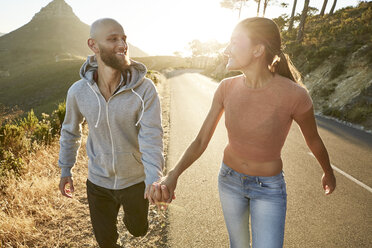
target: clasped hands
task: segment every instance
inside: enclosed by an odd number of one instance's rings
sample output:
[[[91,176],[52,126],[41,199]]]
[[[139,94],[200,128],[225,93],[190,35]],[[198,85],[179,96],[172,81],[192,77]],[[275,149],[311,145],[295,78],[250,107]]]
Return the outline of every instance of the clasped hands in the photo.
[[[168,174],[167,176],[163,177],[158,181],[153,183],[153,184],[147,186],[145,193],[145,197],[149,200],[150,204],[153,204],[157,205],[158,209],[165,210],[166,210],[168,205],[176,198],[175,195],[175,190],[177,182],[177,179],[172,177]]]

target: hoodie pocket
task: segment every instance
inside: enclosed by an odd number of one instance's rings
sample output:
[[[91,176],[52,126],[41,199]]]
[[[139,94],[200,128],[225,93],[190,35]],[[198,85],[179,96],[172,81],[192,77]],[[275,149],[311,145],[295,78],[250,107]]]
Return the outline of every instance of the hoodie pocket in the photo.
[[[126,153],[122,152],[124,153],[118,153],[116,154],[115,167],[116,174],[121,178],[125,178],[140,177],[144,175],[144,167],[141,161],[141,155],[137,153]]]
[[[112,153],[100,153],[93,157],[92,158],[92,162],[90,165],[89,169],[91,173],[102,177],[109,177],[114,176],[114,173],[112,163]]]

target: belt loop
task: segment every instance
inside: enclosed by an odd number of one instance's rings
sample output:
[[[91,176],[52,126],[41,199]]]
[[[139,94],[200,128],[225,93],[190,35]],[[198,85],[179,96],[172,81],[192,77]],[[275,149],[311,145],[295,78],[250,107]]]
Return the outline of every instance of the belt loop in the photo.
[[[260,182],[258,175],[256,178],[256,183],[260,185],[261,186],[262,186],[262,182]]]

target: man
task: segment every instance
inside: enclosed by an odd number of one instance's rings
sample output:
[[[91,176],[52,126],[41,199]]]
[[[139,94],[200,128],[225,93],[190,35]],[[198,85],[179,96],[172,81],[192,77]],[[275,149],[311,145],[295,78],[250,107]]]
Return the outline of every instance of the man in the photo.
[[[116,20],[106,18],[98,20],[91,25],[90,36],[88,40],[88,45],[95,55],[89,56],[80,71],[81,80],[74,83],[70,88],[67,94],[65,119],[61,129],[59,164],[61,168],[61,176],[59,188],[63,196],[70,197],[74,189],[71,170],[76,161],[77,152],[80,146],[81,134],[81,124],[85,118],[88,125],[89,133],[86,146],[89,160],[88,165],[87,194],[93,231],[100,247],[119,247],[116,243],[118,237],[116,223],[119,208],[123,205],[124,213],[124,223],[131,234],[136,237],[146,235],[148,228],[148,201],[151,184],[159,180],[161,176],[164,163],[162,140],[161,113],[159,99],[154,85],[150,79],[146,78],[146,67],[142,64],[129,59],[126,38],[123,28]],[[70,189],[65,188],[68,183]]]

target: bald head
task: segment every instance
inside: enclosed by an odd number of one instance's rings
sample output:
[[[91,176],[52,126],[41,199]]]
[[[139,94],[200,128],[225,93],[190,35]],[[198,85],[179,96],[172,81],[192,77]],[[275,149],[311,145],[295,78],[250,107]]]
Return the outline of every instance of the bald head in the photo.
[[[103,32],[109,28],[114,26],[119,27],[123,30],[122,26],[115,20],[110,18],[103,18],[97,20],[93,23],[92,24],[90,30],[90,38],[95,39],[99,38]]]

